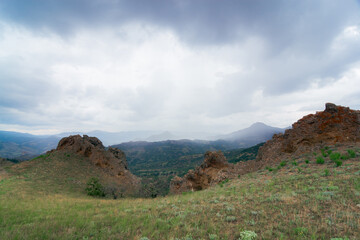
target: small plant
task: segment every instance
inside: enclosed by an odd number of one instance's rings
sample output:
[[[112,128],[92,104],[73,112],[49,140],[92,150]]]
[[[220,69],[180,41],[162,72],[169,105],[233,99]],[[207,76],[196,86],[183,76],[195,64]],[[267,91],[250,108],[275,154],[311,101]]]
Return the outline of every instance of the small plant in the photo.
[[[324,162],[325,162],[323,157],[319,156],[318,158],[317,156],[316,163],[319,164],[324,164]]]
[[[141,237],[140,240],[151,240],[149,238],[145,237]]]
[[[321,149],[321,153],[323,157],[327,157],[327,151],[326,153],[325,149]]]
[[[324,171],[324,176],[329,176],[329,171],[330,170],[326,169]]]
[[[292,165],[297,166],[297,162],[294,160],[292,163]]]
[[[270,166],[268,169],[269,172],[273,171],[273,170]]]
[[[209,234],[209,238],[210,240],[214,240],[218,239],[218,236],[215,234]]]
[[[236,217],[234,216],[227,216],[225,220],[227,221],[225,222],[235,222],[236,221]]]
[[[328,150],[327,153],[329,156],[332,152],[332,150]]]
[[[280,164],[281,167],[287,166],[285,165],[287,164],[286,161],[282,161]]]
[[[350,157],[351,158],[355,158],[356,156],[356,154],[354,150],[350,149],[347,150],[347,151]]]
[[[343,162],[341,160],[337,160],[335,161],[336,167],[337,167],[341,166]]]
[[[329,157],[331,159],[329,160],[335,161],[339,160],[341,156],[341,154],[337,152],[333,152],[335,153],[331,153]]]
[[[249,231],[245,230],[245,231],[240,232],[240,236],[239,240],[253,240],[257,238],[257,234],[255,232],[251,231]]]
[[[351,157],[347,154],[342,154],[340,158],[343,160],[347,160]]]
[[[307,164],[309,164],[309,159],[306,159],[305,162]]]
[[[104,187],[101,185],[98,178],[93,177],[87,182],[87,186],[85,190],[89,196],[95,196],[104,197],[105,195]]]
[[[301,236],[302,237],[306,237],[304,236],[308,233],[308,229],[303,227],[298,227],[294,229],[294,230],[295,235]]]

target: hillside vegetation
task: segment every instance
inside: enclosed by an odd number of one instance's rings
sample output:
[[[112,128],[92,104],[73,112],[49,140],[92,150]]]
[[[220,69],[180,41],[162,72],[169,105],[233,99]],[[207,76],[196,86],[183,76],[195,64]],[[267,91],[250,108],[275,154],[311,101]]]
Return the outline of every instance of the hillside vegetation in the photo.
[[[244,175],[203,191],[189,193],[152,199],[99,199],[86,196],[84,191],[77,191],[82,187],[73,183],[86,176],[80,176],[75,180],[69,175],[77,166],[67,165],[66,170],[59,172],[64,166],[51,168],[46,156],[32,161],[42,162],[44,168],[36,169],[41,165],[18,165],[5,167],[6,174],[1,174],[0,181],[0,239],[142,239],[239,239],[243,230],[252,231],[257,234],[257,239],[326,239],[337,238],[360,239],[360,151],[357,145],[346,150],[333,147],[296,159],[286,159],[282,162],[272,165],[253,173]],[[338,151],[342,160],[341,166],[337,166],[334,159]],[[319,156],[324,159],[324,164],[316,163]],[[69,156],[63,156],[65,162]]]

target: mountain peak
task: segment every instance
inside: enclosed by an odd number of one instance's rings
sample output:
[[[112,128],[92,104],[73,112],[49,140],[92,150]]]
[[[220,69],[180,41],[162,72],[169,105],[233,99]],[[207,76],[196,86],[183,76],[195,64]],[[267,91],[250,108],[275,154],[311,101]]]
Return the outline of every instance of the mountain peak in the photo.
[[[250,128],[257,127],[269,127],[269,126],[262,122],[257,122],[253,123],[250,127]]]

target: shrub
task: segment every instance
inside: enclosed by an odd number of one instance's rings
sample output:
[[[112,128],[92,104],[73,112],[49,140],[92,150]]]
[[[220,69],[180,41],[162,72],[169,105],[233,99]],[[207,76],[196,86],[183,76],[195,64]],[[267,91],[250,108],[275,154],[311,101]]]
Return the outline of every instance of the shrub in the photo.
[[[249,231],[245,230],[245,231],[240,232],[240,236],[239,240],[252,240],[256,239],[257,235],[255,232],[251,231]]]
[[[297,166],[297,162],[294,160],[292,163],[292,165]]]
[[[333,152],[335,153],[331,153],[329,157],[331,159],[329,160],[335,161],[339,160],[341,156],[341,154],[337,152]]]
[[[287,166],[285,165],[287,164],[286,161],[282,161],[280,164],[281,167]]]
[[[341,166],[343,162],[341,160],[337,160],[335,161],[336,167],[337,167]]]
[[[325,162],[323,157],[319,156],[318,158],[317,156],[316,163],[319,164],[324,164],[324,162]]]
[[[326,169],[324,171],[324,176],[329,176],[329,171],[330,170]]]
[[[351,157],[347,154],[342,154],[340,158],[343,160],[347,160]]]
[[[225,222],[235,222],[236,221],[236,217],[234,216],[227,216],[225,220],[227,221]]]
[[[308,158],[307,160],[306,158],[305,163],[308,164],[309,162]]]
[[[86,191],[89,196],[95,196],[104,197],[105,195],[104,187],[101,185],[98,178],[92,177],[87,183]]]
[[[351,158],[355,158],[356,156],[356,154],[354,150],[348,149],[347,151],[350,157]]]

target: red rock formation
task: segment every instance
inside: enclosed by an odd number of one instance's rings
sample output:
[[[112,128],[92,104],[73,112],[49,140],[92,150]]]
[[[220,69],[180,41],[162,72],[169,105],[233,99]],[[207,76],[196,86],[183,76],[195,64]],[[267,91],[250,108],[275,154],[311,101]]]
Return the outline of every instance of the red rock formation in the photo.
[[[343,144],[353,142],[360,142],[360,111],[352,110],[347,107],[340,106],[330,103],[326,103],[326,109],[323,111],[308,115],[299,120],[292,125],[292,129],[286,130],[284,134],[275,134],[272,139],[266,142],[259,150],[257,161],[276,161],[287,156],[299,156],[304,153],[316,150],[326,145],[333,145],[339,143]]]
[[[210,186],[220,182],[227,178],[231,176],[233,172],[233,165],[228,163],[226,159],[221,151],[217,152],[206,152],[204,158],[204,162],[198,167],[194,170],[190,170],[183,178],[177,176],[173,178],[170,184],[170,192],[174,194],[189,191],[195,191],[204,189]]]
[[[82,137],[79,135],[74,135],[72,136],[66,137],[60,140],[57,147],[55,151],[64,151],[68,153],[73,153],[77,154],[86,158],[97,167],[101,168],[110,175],[114,176],[114,181],[121,185],[123,185],[127,188],[131,190],[137,190],[140,186],[140,179],[133,175],[128,169],[125,153],[120,150],[116,148],[110,148],[106,150],[101,141],[95,137],[90,137],[86,135]]]

